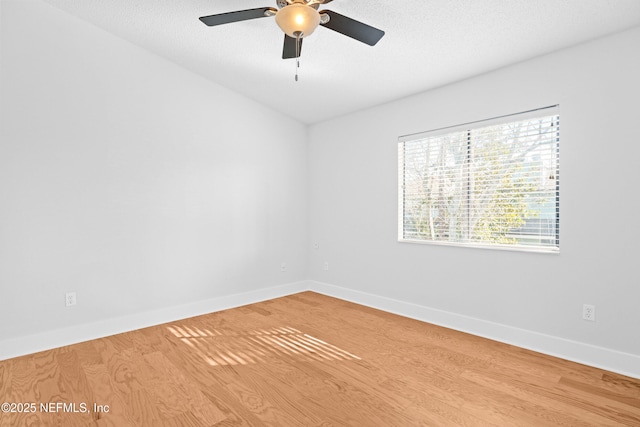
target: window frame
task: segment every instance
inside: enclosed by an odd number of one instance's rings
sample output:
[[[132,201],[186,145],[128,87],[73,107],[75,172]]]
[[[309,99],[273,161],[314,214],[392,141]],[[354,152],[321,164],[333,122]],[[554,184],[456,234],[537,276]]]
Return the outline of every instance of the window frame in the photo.
[[[514,251],[556,254],[560,253],[560,109],[558,104],[522,112],[450,126],[435,129],[428,131],[400,136],[398,140],[398,243],[412,243],[441,246],[449,246]],[[457,241],[422,239],[405,237],[405,203],[406,171],[404,153],[405,143],[464,131],[470,137],[472,131],[498,125],[505,125],[537,118],[549,117],[556,115],[554,145],[551,150],[552,155],[555,155],[555,200],[553,200],[555,211],[555,242],[548,246],[542,245],[504,244],[470,240],[466,241]],[[474,143],[469,138],[469,148]],[[471,191],[466,187],[467,197]]]

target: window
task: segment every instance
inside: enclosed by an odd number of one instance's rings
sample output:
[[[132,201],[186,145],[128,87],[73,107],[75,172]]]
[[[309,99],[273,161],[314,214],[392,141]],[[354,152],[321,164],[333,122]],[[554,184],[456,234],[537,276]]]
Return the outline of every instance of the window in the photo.
[[[559,252],[559,114],[556,106],[503,117],[399,138],[399,240],[403,242],[418,242],[550,252]]]

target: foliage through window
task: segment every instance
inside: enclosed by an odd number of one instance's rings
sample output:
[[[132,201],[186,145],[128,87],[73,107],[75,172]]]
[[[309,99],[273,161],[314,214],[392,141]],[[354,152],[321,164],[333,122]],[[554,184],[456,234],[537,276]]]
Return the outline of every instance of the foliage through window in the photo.
[[[559,116],[557,106],[490,120],[403,137],[399,138],[399,241],[441,243],[468,246],[481,246],[552,252],[559,251]]]

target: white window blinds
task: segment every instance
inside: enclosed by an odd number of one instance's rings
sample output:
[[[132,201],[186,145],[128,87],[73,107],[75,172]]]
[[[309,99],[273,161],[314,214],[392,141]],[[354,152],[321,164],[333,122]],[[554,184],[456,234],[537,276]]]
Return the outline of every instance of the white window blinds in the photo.
[[[408,136],[399,138],[399,241],[439,243],[555,252],[559,250],[559,116],[557,106],[480,122]]]

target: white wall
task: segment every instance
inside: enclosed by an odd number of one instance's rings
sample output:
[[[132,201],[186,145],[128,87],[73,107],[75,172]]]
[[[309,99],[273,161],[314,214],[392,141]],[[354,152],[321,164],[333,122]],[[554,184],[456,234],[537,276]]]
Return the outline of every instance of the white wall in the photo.
[[[638,125],[640,90],[640,27],[631,31],[608,37],[368,110],[312,126],[309,143],[310,175],[310,242],[319,241],[319,250],[310,250],[310,277],[317,282],[339,287],[335,293],[373,301],[369,296],[383,297],[432,309],[430,313],[449,313],[442,318],[473,318],[478,324],[506,326],[505,330],[535,337],[541,334],[569,342],[586,343],[581,349],[605,349],[640,357],[640,292],[638,266],[640,235],[638,188],[640,181]],[[560,103],[561,125],[561,254],[554,255],[397,243],[397,140],[399,136],[546,106]],[[595,304],[597,321],[592,323],[582,320],[582,303]],[[640,376],[640,358],[630,358],[637,362],[635,374]],[[329,261],[329,271],[323,271],[323,261]],[[594,363],[586,353],[582,360]],[[496,338],[503,339],[499,327]]]
[[[2,0],[0,179],[0,349],[8,353],[11,339],[140,313],[293,283],[306,278],[307,248],[307,163],[306,127],[90,25],[40,1]],[[66,291],[77,291],[78,306],[68,309],[63,306]],[[287,263],[287,272],[280,272],[283,260]]]

